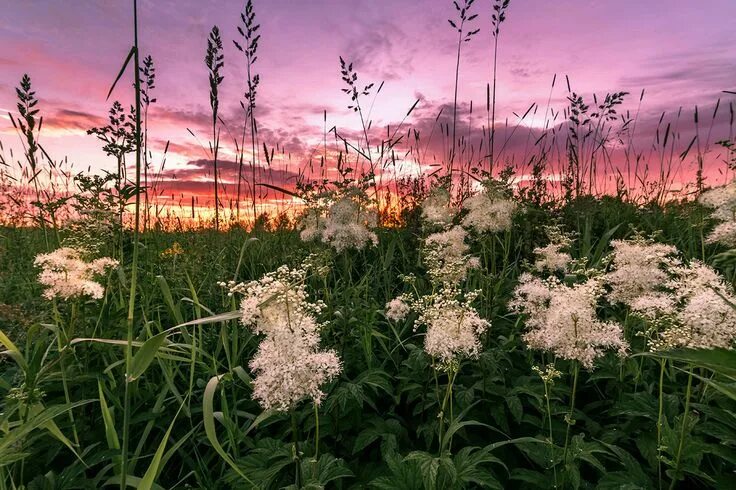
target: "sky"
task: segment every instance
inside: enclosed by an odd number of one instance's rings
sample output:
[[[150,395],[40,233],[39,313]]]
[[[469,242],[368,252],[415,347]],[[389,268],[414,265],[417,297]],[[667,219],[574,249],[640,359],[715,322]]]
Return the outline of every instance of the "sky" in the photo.
[[[621,91],[631,92],[621,110],[637,115],[637,138],[645,155],[656,135],[656,125],[664,112],[686,132],[695,106],[710,118],[720,97],[721,101],[715,124],[699,128],[709,136],[708,144],[729,137],[728,104],[736,97],[722,92],[736,89],[736,32],[733,28],[736,6],[733,0],[684,1],[674,0],[512,0],[498,39],[497,125],[514,124],[533,102],[538,104],[535,115],[522,121],[522,128],[540,129],[549,108],[560,112],[567,104],[566,76],[572,90],[587,97]],[[457,36],[446,20],[457,16],[450,0],[254,0],[257,22],[261,24],[261,38],[255,70],[261,77],[256,116],[259,122],[259,143],[283,152],[283,180],[288,181],[322,149],[325,110],[328,124],[359,138],[360,122],[342,89],[338,56],[353,62],[362,84],[385,82],[371,112],[372,128],[396,127],[416,100],[420,101],[405,125],[422,129],[426,139],[440,109],[447,118],[453,101]],[[131,73],[127,73],[109,100],[105,97],[132,44],[132,2],[120,0],[6,0],[0,22],[0,136],[6,151],[19,143],[6,112],[15,112],[14,88],[24,73],[30,74],[44,120],[41,142],[53,159],[68,159],[76,169],[112,170],[116,163],[102,152],[100,143],[85,130],[103,124],[113,99],[131,103]],[[166,192],[206,194],[210,179],[208,161],[209,84],[204,63],[207,35],[214,24],[220,27],[225,47],[224,81],[221,87],[221,114],[228,128],[223,129],[221,159],[232,162],[236,151],[231,137],[242,129],[241,99],[245,90],[245,60],[232,44],[244,2],[237,0],[139,0],[140,54],[154,57],[157,75],[154,104],[150,110],[149,148],[153,162],[159,161],[167,141]],[[469,136],[481,134],[485,119],[486,90],[492,68],[491,0],[476,0],[472,7],[480,33],[462,46],[458,94],[458,118]],[[721,157],[714,148],[707,156],[708,172],[720,172]],[[440,142],[430,144],[432,154],[442,152]],[[508,153],[520,151],[521,145],[512,143]]]

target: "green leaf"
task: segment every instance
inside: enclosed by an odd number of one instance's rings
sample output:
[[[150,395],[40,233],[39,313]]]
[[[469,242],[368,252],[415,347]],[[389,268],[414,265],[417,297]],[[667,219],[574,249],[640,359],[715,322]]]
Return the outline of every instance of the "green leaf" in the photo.
[[[1,353],[9,356],[25,371],[27,371],[28,367],[25,359],[19,350],[10,339],[6,336],[2,330],[0,330],[0,343],[7,349]]]
[[[205,432],[210,443],[224,461],[235,470],[237,474],[241,476],[246,481],[252,486],[256,486],[242,471],[228,454],[224,450],[218,440],[215,425],[215,418],[213,406],[214,404],[214,396],[220,381],[223,375],[211,377],[206,386],[203,397],[203,417]]]
[[[163,298],[169,310],[178,324],[185,323],[179,307],[175,302],[172,295],[170,288],[164,276],[158,275],[156,279],[163,296]]]
[[[720,349],[679,349],[670,351],[656,352],[645,352],[637,354],[631,357],[641,356],[668,359],[691,364],[697,367],[703,367],[718,373],[732,377],[736,377],[736,350],[718,348]]]
[[[120,445],[112,414],[107,404],[103,389],[102,381],[98,379],[98,387],[100,406],[103,420],[105,428],[105,432],[108,445],[110,449],[120,450]]]
[[[167,332],[162,332],[145,341],[141,347],[136,353],[132,360],[131,367],[131,371],[128,375],[128,381],[133,381],[139,378],[149,366],[156,356],[159,349],[166,339]]]
[[[158,475],[162,467],[161,463],[168,440],[169,437],[178,416],[185,404],[182,403],[170,424],[158,447],[146,472],[138,485],[138,489],[146,490],[150,490],[153,488],[154,480]]]
[[[33,415],[26,421],[15,427],[4,437],[0,440],[0,454],[2,454],[24,439],[32,431],[39,428],[48,428],[48,422],[53,420],[60,415],[65,413],[75,408],[91,403],[96,400],[84,400],[68,404],[58,405],[44,408]]]
[[[194,320],[178,325],[177,328],[186,326],[207,324],[224,322],[240,318],[243,314],[238,310],[234,310],[236,311],[227,312],[212,316],[204,318]]]

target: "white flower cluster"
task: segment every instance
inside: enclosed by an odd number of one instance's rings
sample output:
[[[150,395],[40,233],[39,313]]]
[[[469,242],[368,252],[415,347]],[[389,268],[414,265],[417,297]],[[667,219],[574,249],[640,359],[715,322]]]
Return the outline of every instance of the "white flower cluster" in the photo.
[[[731,305],[736,303],[733,290],[714,269],[697,260],[685,265],[675,257],[676,249],[670,246],[648,242],[638,239],[612,242],[614,249],[612,256],[613,271],[603,276],[610,289],[608,300],[625,304],[632,312],[648,321],[650,328],[648,335],[650,350],[666,350],[676,348],[730,348],[736,339],[736,312]]]
[[[653,292],[656,288],[669,280],[668,270],[679,263],[676,258],[677,251],[674,246],[656,243],[638,237],[631,240],[613,240],[611,244],[613,251],[610,256],[611,260],[611,271],[606,274],[604,279],[610,290],[608,297],[612,303],[620,303],[631,306],[632,302],[647,294]]]
[[[395,298],[388,302],[385,307],[385,315],[389,320],[397,322],[403,320],[410,312],[410,308],[408,304],[401,298]]]
[[[457,299],[461,296],[459,289],[448,287],[440,290],[437,294],[422,297],[415,309],[420,312],[415,325],[415,329],[424,324],[427,330],[424,341],[425,352],[446,365],[460,357],[477,357],[481,347],[479,336],[490,327],[490,323],[479,316],[477,312],[471,305],[478,293],[466,294],[464,299]]]
[[[549,239],[549,244],[543,247],[538,247],[533,251],[537,258],[534,264],[535,269],[540,272],[548,271],[552,273],[559,272],[567,272],[569,264],[574,260],[569,253],[564,250],[568,249],[572,241],[570,237],[562,232],[558,227],[551,226],[546,228],[546,233]]]
[[[469,248],[465,243],[466,231],[460,226],[455,226],[444,231],[429,235],[425,240],[423,248],[423,259],[433,286],[433,293],[421,296],[406,294],[392,300],[386,304],[386,316],[389,320],[398,321],[404,319],[412,310],[418,314],[413,329],[423,326],[427,329],[424,341],[425,352],[438,361],[441,368],[449,368],[462,357],[476,357],[481,347],[479,336],[490,327],[490,322],[480,318],[478,313],[471,305],[477,296],[477,292],[463,294],[460,285],[466,277],[468,269],[479,267],[479,259],[467,254]],[[413,276],[404,280],[413,282]]]
[[[487,189],[465,200],[462,206],[468,211],[462,220],[462,224],[467,228],[471,228],[480,233],[488,232],[493,233],[507,230],[511,228],[513,215],[517,208],[517,204],[512,200],[507,198],[500,193]]]
[[[733,181],[726,185],[712,189],[703,193],[699,199],[702,204],[713,209],[712,217],[720,222],[708,236],[706,240],[709,243],[721,243],[730,247],[736,248],[736,181]]]
[[[693,261],[689,264],[678,266],[673,269],[671,278],[659,289],[639,298],[631,309],[658,326],[657,330],[651,333],[650,346],[651,350],[666,350],[676,348],[689,348],[704,349],[732,347],[736,338],[736,311],[731,305],[736,303],[736,299],[731,288],[714,269],[699,261]]]
[[[480,267],[479,259],[468,255],[469,246],[465,243],[466,231],[460,226],[455,226],[445,231],[432,234],[427,237],[423,248],[424,261],[431,279],[437,283],[445,283],[456,284],[464,280],[469,269]]]
[[[555,278],[541,279],[529,273],[525,273],[521,276],[510,305],[513,310],[526,315],[526,325],[529,329],[524,335],[524,340],[531,348],[551,352],[561,358],[579,361],[584,368],[592,369],[595,360],[610,349],[615,349],[619,355],[625,355],[628,348],[620,324],[613,322],[604,322],[598,318],[596,310],[598,302],[604,291],[599,278],[593,277],[583,282],[568,286]]]
[[[362,249],[370,243],[374,246],[378,244],[378,237],[371,229],[376,227],[378,223],[377,212],[364,206],[354,194],[346,194],[333,200],[329,200],[317,206],[311,206],[302,217],[302,230],[300,236],[303,241],[318,239],[332,246],[339,252],[348,249]]]
[[[35,266],[40,267],[41,271],[38,276],[38,281],[46,288],[43,294],[45,298],[50,300],[55,298],[68,299],[81,296],[88,296],[95,299],[102,299],[104,292],[104,286],[95,281],[95,276],[104,274],[107,269],[117,266],[119,261],[105,257],[88,262],[84,259],[85,251],[70,247],[62,247],[50,253],[37,255],[34,262]]]
[[[423,201],[421,206],[423,219],[431,225],[449,226],[452,222],[456,214],[456,210],[451,204],[451,197],[449,193],[446,189],[439,187],[435,187],[430,192],[427,198]]]
[[[464,299],[459,287],[447,285],[440,288],[438,292],[416,298],[406,295],[398,297],[387,304],[386,316],[393,321],[403,320],[410,311],[415,311],[418,315],[414,327],[415,332],[420,326],[425,326],[427,330],[424,340],[424,351],[439,362],[441,367],[446,367],[457,361],[462,357],[477,357],[481,347],[479,336],[490,327],[490,323],[480,317],[471,304],[477,296],[477,292],[465,294]]]
[[[237,284],[227,283],[230,292],[244,295],[241,304],[241,322],[256,333],[265,336],[249,365],[255,376],[253,397],[260,402],[263,408],[287,411],[304,398],[310,398],[318,405],[324,396],[321,386],[337,376],[341,370],[341,363],[335,351],[324,351],[319,349],[321,324],[315,319],[325,306],[321,302],[309,303],[305,283],[306,269],[291,269],[283,265],[274,272],[266,274],[260,280]]]

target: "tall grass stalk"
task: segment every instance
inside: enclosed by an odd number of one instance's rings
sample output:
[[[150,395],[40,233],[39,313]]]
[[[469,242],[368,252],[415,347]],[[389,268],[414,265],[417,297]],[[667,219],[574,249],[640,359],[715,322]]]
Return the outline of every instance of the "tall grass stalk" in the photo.
[[[495,154],[495,132],[496,126],[495,122],[496,114],[496,99],[497,75],[498,43],[501,23],[505,21],[506,15],[506,10],[510,4],[510,0],[494,0],[492,19],[493,31],[492,29],[493,41],[493,58],[492,79],[491,111],[489,133],[489,174],[493,176],[493,170]]]
[[[458,20],[447,19],[452,28],[456,30],[458,34],[454,87],[452,134],[451,150],[448,159],[448,171],[450,178],[450,186],[452,181],[453,167],[456,156],[456,151],[457,141],[456,137],[457,117],[457,104],[459,83],[460,61],[462,43],[470,41],[472,37],[478,33],[480,29],[465,31],[465,23],[473,21],[479,14],[468,14],[475,0],[465,0],[462,6],[453,0],[453,4],[458,14]]]
[[[237,29],[242,39],[241,43],[233,40],[235,47],[244,54],[246,61],[247,89],[244,95],[247,102],[247,108],[241,101],[241,105],[245,111],[244,130],[245,135],[245,126],[250,124],[251,159],[250,161],[251,171],[252,208],[254,224],[257,217],[257,178],[256,165],[257,131],[255,114],[257,91],[261,76],[253,72],[253,66],[257,60],[257,54],[260,37],[259,30],[261,25],[256,23],[254,9],[252,0],[247,0],[244,11],[240,14],[241,24]],[[237,211],[239,215],[240,187],[243,156],[244,138],[241,142],[241,150],[238,183],[238,198]]]
[[[662,484],[662,436],[663,414],[664,397],[663,396],[663,386],[666,361],[665,359],[659,359],[660,366],[660,370],[658,388],[658,408],[657,431],[657,455],[658,477],[658,486],[661,490]]]
[[[216,231],[219,231],[220,219],[219,210],[220,210],[218,170],[219,136],[218,124],[219,98],[219,87],[224,78],[220,73],[224,65],[223,47],[218,26],[213,26],[207,41],[207,49],[205,59],[205,63],[209,72],[209,81],[210,89],[209,96],[212,115],[212,140],[210,149],[213,160],[214,174],[215,225]]]
[[[130,385],[133,381],[131,377],[132,352],[133,336],[137,288],[139,252],[140,216],[140,198],[141,166],[142,160],[141,149],[141,85],[139,55],[138,26],[138,0],[133,0],[134,44],[134,67],[135,109],[135,137],[136,143],[135,147],[136,157],[135,180],[135,212],[133,236],[133,247],[130,286],[127,315],[127,338],[125,360],[124,419],[123,428],[123,439],[121,447],[122,465],[120,483],[120,488],[124,490],[127,484],[127,474],[129,463],[128,458],[131,412],[130,403],[131,389]]]

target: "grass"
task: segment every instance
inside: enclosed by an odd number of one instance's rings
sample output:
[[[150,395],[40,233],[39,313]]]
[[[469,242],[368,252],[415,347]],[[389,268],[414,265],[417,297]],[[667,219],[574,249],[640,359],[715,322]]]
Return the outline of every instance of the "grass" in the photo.
[[[130,383],[130,424],[129,481],[137,481],[152,465],[157,447],[165,446],[154,473],[160,487],[243,488],[246,477],[258,485],[273,488],[294,483],[296,456],[302,483],[313,482],[336,488],[462,488],[482,483],[510,488],[531,485],[549,487],[553,471],[568,486],[599,485],[609,489],[624,481],[643,489],[656,486],[658,467],[653,457],[660,362],[607,357],[594,372],[580,370],[574,405],[569,395],[574,365],[559,359],[555,364],[564,376],[550,384],[535,375],[531,367],[553,361],[525,348],[520,338],[523,327],[505,306],[524,261],[543,240],[541,227],[556,220],[580,236],[574,255],[600,261],[609,239],[629,236],[634,228],[646,232],[661,230],[661,239],[677,244],[686,257],[700,257],[699,208],[689,203],[639,208],[612,198],[585,198],[554,211],[530,207],[507,234],[476,242],[473,252],[482,257],[483,267],[469,276],[468,287],[482,289],[476,305],[481,316],[493,320],[479,359],[462,361],[450,391],[446,376],[434,380],[429,359],[421,349],[422,336],[405,322],[390,323],[381,314],[384,304],[402,290],[401,274],[422,273],[417,247],[421,230],[415,217],[408,216],[405,228],[381,230],[379,246],[361,252],[332,254],[316,244],[307,246],[292,229],[216,232],[146,232],[141,237],[133,338],[137,346],[182,323],[237,308],[217,281],[255,279],[283,264],[297,265],[310,253],[324,254],[331,271],[326,277],[310,279],[309,292],[326,303],[323,345],[336,349],[345,363],[342,377],[327,387],[327,398],[319,409],[319,443],[317,447],[314,406],[303,402],[294,412],[294,425],[287,415],[262,411],[250,397],[251,381],[247,365],[259,340],[235,321],[191,325],[169,335],[143,372]],[[59,320],[41,298],[32,263],[35,253],[45,250],[43,230],[5,227],[2,231],[0,298],[3,329],[27,363],[26,369],[7,356],[0,367],[1,389],[5,392],[2,480],[7,488],[55,480],[92,488],[120,480],[118,434],[123,432],[125,346],[88,342],[74,343],[66,352],[56,352],[54,326],[68,325],[73,311],[75,338],[125,339],[130,279],[127,266],[110,275],[105,299],[59,305]],[[683,469],[668,468],[664,482],[686,478],[686,487],[720,487],[733,479],[728,438],[734,401],[697,381],[712,375],[701,369],[688,398],[682,397],[687,375],[672,361],[664,372],[666,455],[687,438]],[[79,434],[78,457],[50,428],[37,424],[10,446],[5,441],[35,419],[17,420],[17,410],[34,397],[53,418],[61,434]],[[447,393],[452,393],[455,420],[443,431],[452,444],[437,456],[438,408],[447,403]],[[686,402],[698,407],[698,423],[678,426]],[[68,379],[71,401],[83,404],[70,409],[58,380],[62,366]],[[569,437],[569,454],[563,462],[562,442]],[[208,412],[215,422],[208,436]],[[293,455],[293,440],[303,454]],[[124,243],[132,248],[130,233]]]

